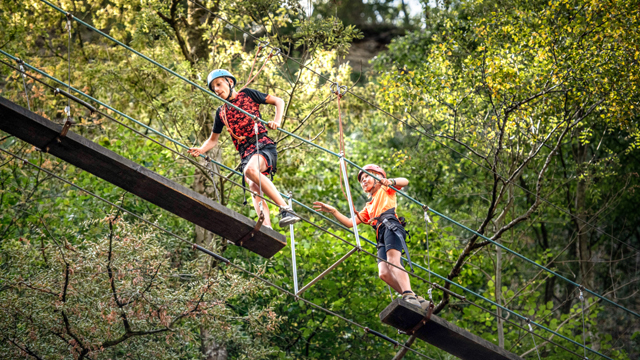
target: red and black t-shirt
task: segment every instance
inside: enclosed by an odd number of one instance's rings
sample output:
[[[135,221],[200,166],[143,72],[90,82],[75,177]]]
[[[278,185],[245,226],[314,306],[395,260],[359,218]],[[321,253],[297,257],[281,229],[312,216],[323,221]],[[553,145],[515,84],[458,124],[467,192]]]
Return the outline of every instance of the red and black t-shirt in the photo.
[[[243,140],[236,139],[232,137],[233,142],[237,150],[240,150],[241,146],[247,142],[246,138],[255,137],[254,128],[254,120],[245,114],[227,104],[226,109],[226,119],[230,128],[235,135],[239,137],[244,136]],[[268,95],[253,89],[245,88],[238,93],[235,99],[228,101],[232,104],[257,117],[261,117],[259,109],[260,104],[266,104],[266,100]],[[216,112],[213,133],[220,134],[225,126],[221,117],[222,105]],[[255,152],[255,145],[252,144],[247,146],[244,152],[240,154],[241,158],[245,158],[246,156]],[[273,140],[265,136],[258,140],[261,145],[275,144]],[[264,125],[258,121],[258,130],[259,134],[268,132]]]

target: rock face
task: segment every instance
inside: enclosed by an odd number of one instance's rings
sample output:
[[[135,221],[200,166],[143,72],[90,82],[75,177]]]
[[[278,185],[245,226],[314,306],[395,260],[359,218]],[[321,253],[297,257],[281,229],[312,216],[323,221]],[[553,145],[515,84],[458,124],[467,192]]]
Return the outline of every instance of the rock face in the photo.
[[[348,53],[344,59],[340,57],[340,63],[350,62],[349,63],[355,72],[360,72],[360,65],[363,72],[367,70],[372,66],[368,62],[375,57],[381,52],[384,51],[394,38],[404,35],[407,30],[390,25],[379,25],[375,26],[367,25],[368,26],[357,26],[363,33],[364,37],[352,43]]]

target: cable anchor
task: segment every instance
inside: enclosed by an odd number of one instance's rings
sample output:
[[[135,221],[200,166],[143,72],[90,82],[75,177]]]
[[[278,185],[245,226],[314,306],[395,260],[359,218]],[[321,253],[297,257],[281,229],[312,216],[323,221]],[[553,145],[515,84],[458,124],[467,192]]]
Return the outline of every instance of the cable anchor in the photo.
[[[71,31],[71,20],[75,17],[70,12],[66,12],[68,13],[65,13],[66,21],[65,30],[68,30],[70,33]]]
[[[339,83],[335,82],[334,84],[333,82],[330,88],[331,92],[332,92],[340,98],[347,92],[348,88],[346,85],[340,85]]]
[[[19,58],[17,58],[16,61],[19,66],[20,71],[22,79],[25,92],[25,96],[27,101],[29,111],[30,110],[31,112],[30,103],[30,102],[28,94],[28,89],[26,83],[26,75],[25,70],[23,66],[24,62]]]
[[[432,222],[428,214],[429,208],[427,205],[423,205],[424,216],[424,220],[428,223],[432,223]]]

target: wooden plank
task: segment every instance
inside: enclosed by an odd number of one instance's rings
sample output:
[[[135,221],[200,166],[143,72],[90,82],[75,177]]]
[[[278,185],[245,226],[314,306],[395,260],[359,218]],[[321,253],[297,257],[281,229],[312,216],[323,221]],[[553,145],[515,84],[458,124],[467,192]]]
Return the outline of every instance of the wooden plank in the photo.
[[[417,338],[435,346],[463,360],[521,360],[523,359],[509,352],[486,340],[452,324],[433,314],[431,320],[421,327],[416,333]],[[400,299],[394,299],[389,306],[382,311],[379,315],[382,322],[402,331],[409,331],[425,317],[426,312],[419,307],[410,304]]]
[[[252,230],[256,222],[221,205],[198,193],[173,182],[71,131],[64,138],[57,138],[63,126],[54,123],[0,96],[0,129],[42,149],[49,145],[49,153],[103,179],[152,203],[235,243],[239,239]],[[273,230],[263,226],[254,237],[243,242],[242,246],[253,252],[269,259],[287,244],[285,236]]]

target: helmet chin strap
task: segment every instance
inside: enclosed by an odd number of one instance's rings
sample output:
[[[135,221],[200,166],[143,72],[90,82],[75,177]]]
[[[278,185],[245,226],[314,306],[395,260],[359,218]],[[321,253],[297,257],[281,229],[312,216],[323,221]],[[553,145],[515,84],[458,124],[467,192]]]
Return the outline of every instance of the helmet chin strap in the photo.
[[[233,91],[233,90],[235,86],[231,84],[228,77],[225,77],[225,79],[227,82],[229,86],[229,94],[226,99],[227,100],[229,100],[231,98]]]

